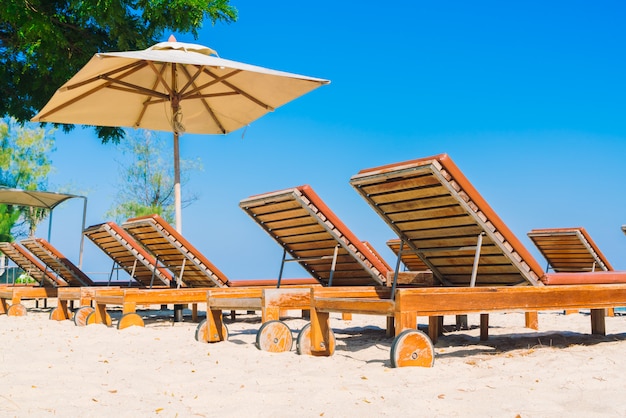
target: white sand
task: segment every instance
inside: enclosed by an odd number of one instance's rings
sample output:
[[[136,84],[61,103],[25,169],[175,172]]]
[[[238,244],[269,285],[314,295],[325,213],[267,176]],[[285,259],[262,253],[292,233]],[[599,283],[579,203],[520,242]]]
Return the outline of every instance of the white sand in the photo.
[[[607,318],[607,337],[590,336],[590,318],[584,314],[541,313],[539,333],[523,328],[523,314],[498,314],[491,317],[490,340],[482,344],[478,339],[478,329],[449,332],[435,346],[437,355],[434,368],[390,368],[389,356],[391,340],[385,337],[383,317],[355,316],[350,322],[333,317],[332,324],[337,340],[336,354],[328,358],[300,356],[293,352],[274,354],[260,351],[254,346],[255,334],[261,323],[255,315],[244,315],[229,325],[230,341],[214,344],[201,344],[194,340],[195,324],[189,321],[175,324],[166,319],[148,321],[145,328],[135,327],[120,331],[100,325],[77,327],[70,321],[58,322],[48,320],[47,309],[34,309],[25,317],[0,316],[0,417],[58,416],[131,417],[150,416],[177,417],[275,417],[466,416],[497,417],[626,416],[625,388],[626,370],[626,316]],[[286,321],[295,333],[307,322],[295,317]],[[478,316],[469,316],[470,325],[478,324]],[[446,325],[453,324],[454,318],[446,317]]]

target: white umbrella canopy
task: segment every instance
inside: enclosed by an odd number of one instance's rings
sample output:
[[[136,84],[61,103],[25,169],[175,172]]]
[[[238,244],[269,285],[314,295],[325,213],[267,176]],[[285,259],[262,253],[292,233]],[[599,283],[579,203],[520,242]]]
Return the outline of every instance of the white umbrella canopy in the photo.
[[[174,144],[176,228],[182,230],[178,136],[184,132],[199,134],[225,134],[243,127],[267,113],[329,82],[325,80],[265,68],[220,58],[210,48],[200,45],[177,42],[171,36],[169,41],[160,43],[141,51],[97,53],[86,65],[58,90],[32,121],[58,123],[121,127],[129,127],[174,132]]]

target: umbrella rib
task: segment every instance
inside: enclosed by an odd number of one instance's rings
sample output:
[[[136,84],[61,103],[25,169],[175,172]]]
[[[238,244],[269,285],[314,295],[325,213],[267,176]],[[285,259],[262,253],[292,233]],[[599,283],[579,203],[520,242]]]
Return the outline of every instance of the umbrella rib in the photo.
[[[226,130],[221,122],[216,115],[211,107],[201,95],[200,97],[202,102],[206,110],[209,114],[222,133],[226,133]],[[203,71],[204,67],[200,68],[193,79],[190,75],[186,67],[184,65],[182,68],[184,73],[189,79],[189,81],[185,87],[186,88],[191,84],[195,88],[189,93],[195,92],[200,90],[196,85],[194,81]],[[186,100],[193,96],[186,95],[182,97],[181,96],[181,100],[185,99]]]
[[[60,88],[59,91],[71,90],[106,78],[108,75],[117,73],[131,69],[120,77],[125,77],[137,71],[145,66],[145,63],[132,63],[134,64],[127,65],[111,71],[103,75],[100,75],[81,82],[63,87]],[[71,105],[96,92],[111,85],[111,81],[108,81],[103,84],[95,87],[76,97],[63,103],[58,106],[39,116],[39,120],[43,120],[48,116]]]
[[[156,97],[163,100],[167,101],[169,98],[168,94],[160,93],[157,91],[151,90],[145,87],[138,86],[133,84],[121,83],[125,86],[106,86],[112,90],[116,90],[123,91],[128,93],[145,94],[152,97]]]
[[[182,96],[186,90],[192,85],[194,86],[194,91],[196,90],[196,86],[195,81],[202,73],[205,67],[206,66],[200,66],[196,72],[193,76],[190,75],[188,70],[186,66],[182,66],[182,68],[184,72],[188,79],[188,81],[183,88],[180,89],[179,92]]]
[[[98,75],[89,79],[70,85],[60,88],[58,91],[71,90],[104,78],[104,79],[120,72],[130,69],[131,71],[122,74],[121,78],[127,77],[135,72],[140,70],[148,64],[144,60],[139,62],[135,62],[119,68],[117,68],[106,73]]]
[[[103,84],[92,89],[72,99],[65,102],[45,113],[39,116],[39,120],[45,121],[46,117],[59,111],[79,101],[95,92],[100,90],[106,87],[106,84]]]
[[[212,73],[206,68],[203,68],[203,72],[214,78],[212,80],[199,86],[194,86],[194,90],[187,93],[187,95],[193,95],[202,90],[206,88],[219,83],[228,78],[241,72],[243,70],[235,70],[223,76],[219,77]]]
[[[173,91],[171,87],[165,80],[162,73],[165,68],[167,64],[164,63],[160,71],[158,70],[157,69],[153,62],[149,61],[148,64],[152,70],[153,70],[156,75],[158,80],[164,87],[168,92],[169,96],[171,97],[173,96],[175,92]]]
[[[230,73],[223,77],[218,77],[212,73],[206,68],[204,72],[219,80],[223,84],[238,93],[247,98],[251,101],[264,108],[270,111],[275,111],[274,107],[271,106],[265,103],[241,89],[226,80],[226,78],[229,78],[237,73],[242,70],[240,70]]]
[[[264,108],[270,111],[274,111],[276,109],[275,108],[265,103],[253,96],[244,91],[232,84],[227,81],[223,81],[222,83],[227,86],[234,90],[236,92],[247,98],[251,101]]]
[[[153,97],[149,97],[142,103],[142,108],[137,119],[135,123],[135,127],[140,126],[142,120],[149,105],[157,103],[162,103],[170,99],[163,99],[156,101],[152,101]],[[154,91],[162,78],[162,76],[162,75],[166,68],[165,64],[161,66],[159,73],[161,77],[157,77],[154,82],[152,88]]]

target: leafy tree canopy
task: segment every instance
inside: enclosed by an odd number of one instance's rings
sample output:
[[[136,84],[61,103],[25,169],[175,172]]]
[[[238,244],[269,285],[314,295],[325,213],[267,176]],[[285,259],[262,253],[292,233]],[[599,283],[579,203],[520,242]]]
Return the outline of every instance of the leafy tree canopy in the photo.
[[[54,140],[53,131],[47,131],[41,128],[34,128],[26,126],[20,126],[13,118],[6,118],[0,121],[0,185],[13,188],[19,188],[27,190],[46,190],[48,176],[52,168],[49,155],[54,149]],[[37,224],[47,216],[47,211],[43,209],[0,204],[0,239],[4,241],[12,241],[14,236],[19,235],[33,234]]]
[[[0,116],[12,115],[21,123],[30,120],[45,104],[59,87],[72,77],[96,52],[105,52],[144,49],[162,40],[164,31],[181,32],[191,32],[195,37],[204,20],[208,19],[213,23],[220,21],[230,23],[237,20],[237,10],[229,4],[229,0],[3,0],[0,10],[0,95]],[[105,142],[111,141],[118,142],[125,134],[120,128],[96,127],[97,135]],[[64,130],[70,130],[72,126],[62,125]]]

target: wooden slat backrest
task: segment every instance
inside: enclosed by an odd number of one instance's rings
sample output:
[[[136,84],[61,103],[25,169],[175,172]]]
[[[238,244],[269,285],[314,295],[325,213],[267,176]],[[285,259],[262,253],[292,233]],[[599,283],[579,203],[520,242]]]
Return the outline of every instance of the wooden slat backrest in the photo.
[[[522,284],[541,285],[540,279],[544,273],[534,258],[496,214],[446,154],[435,156],[361,171],[351,179],[350,183],[410,248],[416,252],[442,284],[450,286],[466,286],[470,285],[478,236],[482,235],[482,243],[475,285],[515,285]]]
[[[47,240],[40,238],[29,238],[21,241],[21,244],[44,263],[53,271],[67,282],[71,286],[90,286],[94,285],[93,281],[83,272],[51,244]]]
[[[240,201],[240,207],[249,215],[277,242],[306,270],[323,285],[329,285],[334,250],[338,246],[338,255],[332,282],[333,286],[381,285],[386,281],[386,274],[389,268],[382,258],[361,242],[327,206],[309,185],[253,196]]]
[[[147,287],[154,286],[169,286],[172,279],[171,273],[165,268],[161,266],[155,269],[157,262],[155,258],[150,254],[140,245],[122,228],[114,222],[108,222],[91,226],[84,231],[84,235],[111,258],[115,263],[130,275],[143,286]]]
[[[62,278],[55,275],[21,245],[17,243],[0,242],[0,250],[19,267],[31,277],[44,286],[67,286],[68,284]]]
[[[529,237],[549,263],[551,269],[555,272],[609,271],[614,269],[584,228],[580,227],[574,227],[572,228],[544,228],[531,230],[528,234]]]
[[[408,270],[416,272],[421,271],[426,271],[430,269],[415,252],[411,251],[408,247],[403,247],[403,253],[401,257],[402,262]],[[400,248],[400,239],[392,239],[387,241],[388,246],[397,257]]]
[[[182,269],[182,285],[189,287],[221,287],[229,285],[228,278],[211,262],[168,223],[158,215],[147,216],[129,219],[121,226],[149,251],[178,278]]]

